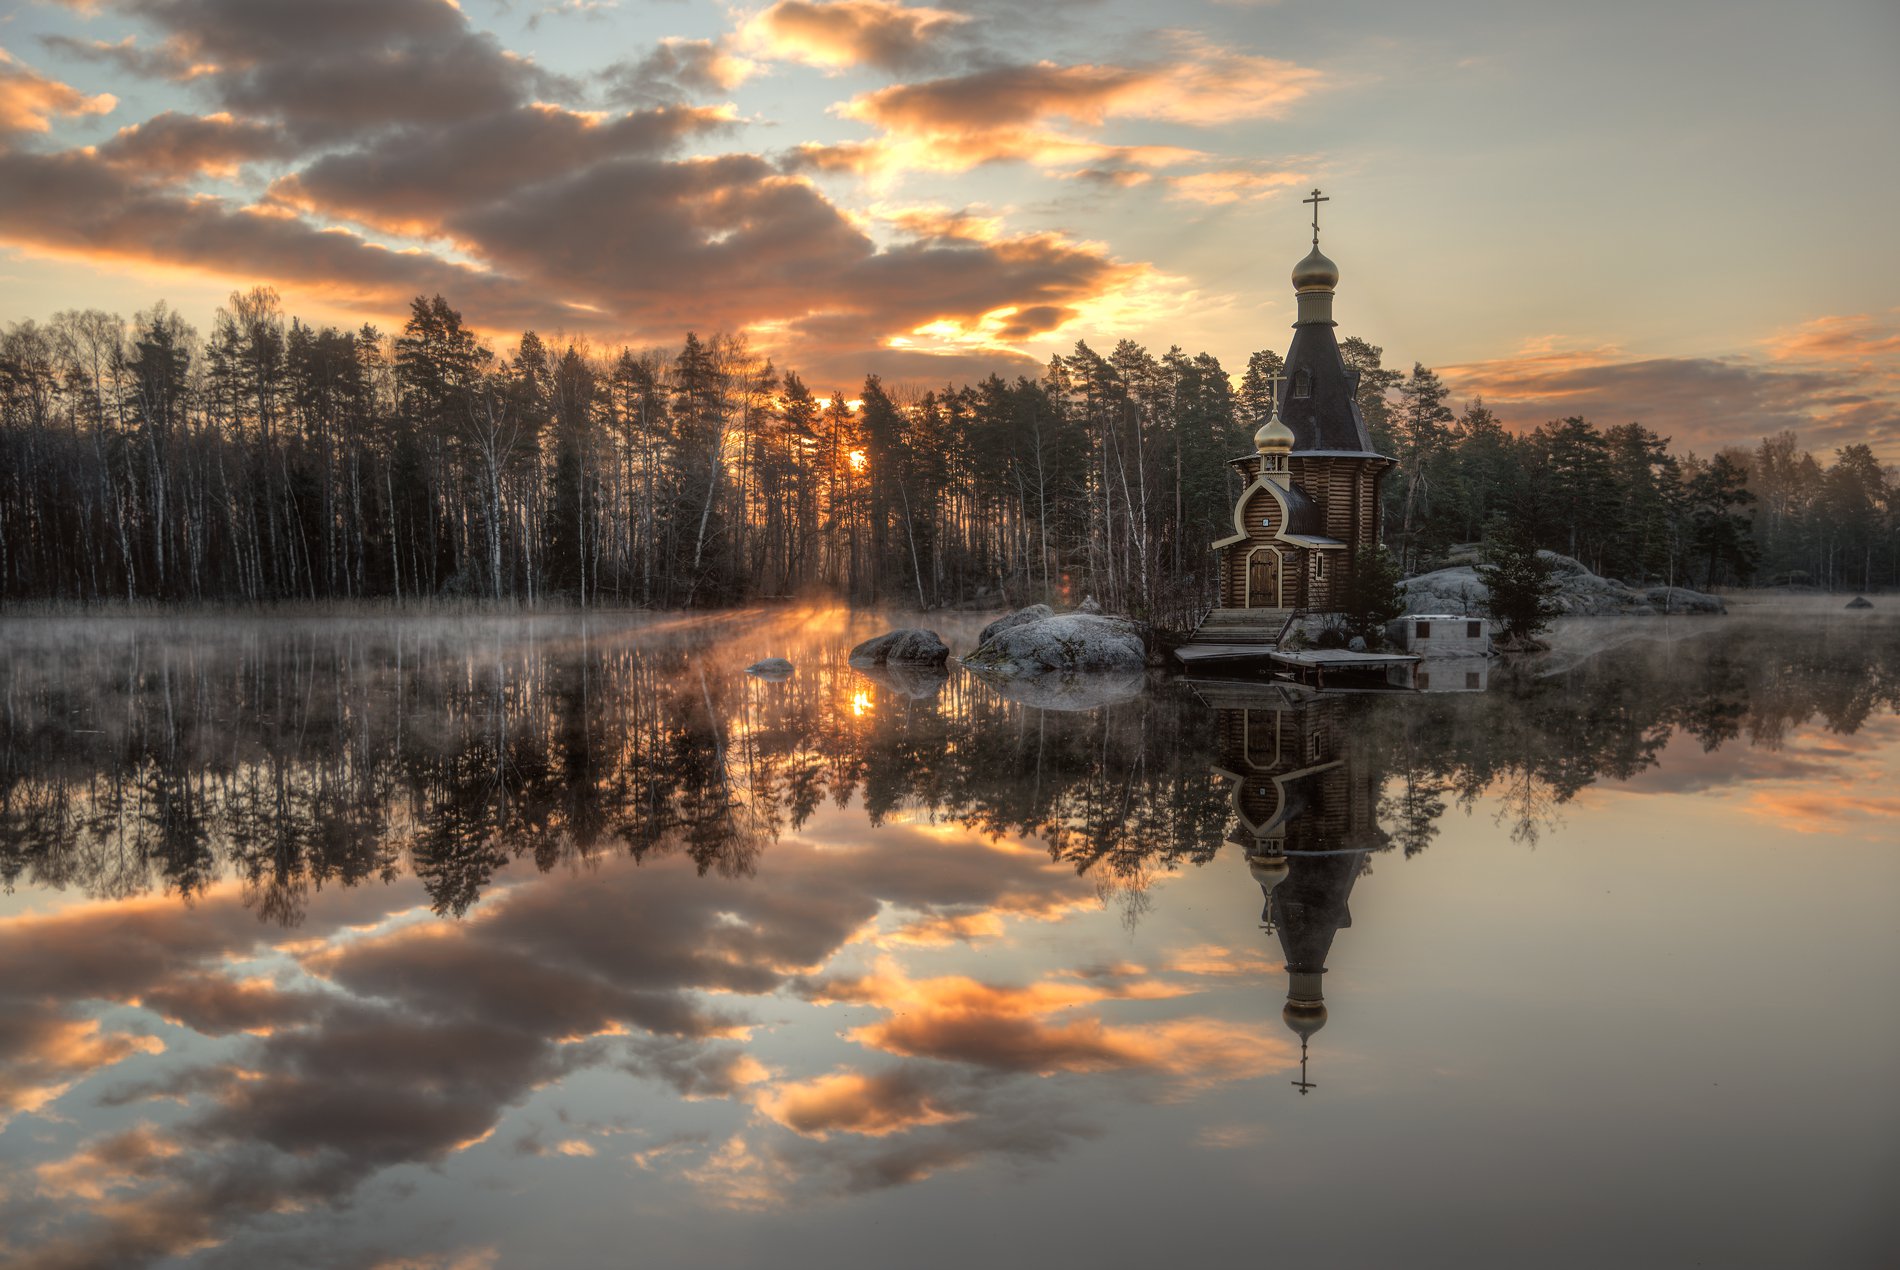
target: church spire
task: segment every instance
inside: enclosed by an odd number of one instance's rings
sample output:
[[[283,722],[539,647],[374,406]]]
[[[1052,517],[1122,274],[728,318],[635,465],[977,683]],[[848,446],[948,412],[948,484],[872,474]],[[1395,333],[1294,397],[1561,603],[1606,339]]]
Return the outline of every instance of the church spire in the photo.
[[[1304,202],[1313,205],[1313,244],[1311,252],[1295,266],[1292,276],[1298,307],[1297,325],[1321,323],[1335,325],[1332,316],[1332,301],[1339,279],[1339,267],[1319,250],[1318,241],[1319,204],[1331,200],[1316,187]]]
[[[1271,407],[1269,419],[1258,429],[1254,437],[1256,448],[1262,457],[1260,472],[1284,488],[1287,481],[1287,457],[1295,443],[1295,435],[1281,418],[1278,403],[1279,388],[1284,379],[1277,371],[1268,377]]]

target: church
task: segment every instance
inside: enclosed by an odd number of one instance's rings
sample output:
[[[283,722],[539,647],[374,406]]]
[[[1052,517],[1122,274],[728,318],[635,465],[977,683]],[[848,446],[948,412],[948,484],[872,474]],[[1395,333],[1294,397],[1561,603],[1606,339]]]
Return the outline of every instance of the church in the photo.
[[[1346,367],[1334,331],[1333,306],[1339,268],[1319,250],[1318,205],[1327,200],[1316,188],[1306,201],[1314,206],[1312,250],[1292,270],[1298,314],[1283,376],[1275,379],[1270,417],[1255,434],[1255,452],[1230,460],[1245,485],[1233,509],[1233,534],[1211,544],[1219,559],[1219,602],[1194,636],[1202,642],[1276,644],[1284,630],[1301,614],[1333,611],[1361,546],[1380,540],[1380,483],[1393,461],[1376,453],[1357,401],[1358,373]]]

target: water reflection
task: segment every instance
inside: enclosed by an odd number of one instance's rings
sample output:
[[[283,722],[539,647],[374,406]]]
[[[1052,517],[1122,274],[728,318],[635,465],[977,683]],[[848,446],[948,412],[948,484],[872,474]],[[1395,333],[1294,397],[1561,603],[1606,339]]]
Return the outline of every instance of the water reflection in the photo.
[[[608,852],[689,855],[700,871],[744,876],[779,835],[802,827],[823,802],[859,806],[872,826],[904,808],[980,832],[1028,834],[1059,858],[1124,880],[1215,852],[1226,807],[1204,775],[1225,753],[1198,697],[1181,686],[1054,684],[998,692],[966,673],[856,672],[843,663],[824,622],[755,635],[801,652],[799,674],[777,683],[742,673],[755,644],[731,640],[731,621],[608,634],[560,624],[477,623],[477,636],[390,623],[185,632],[161,626],[79,634],[22,628],[0,659],[0,876],[10,886],[77,888],[94,897],[203,893],[217,877],[236,877],[261,918],[294,925],[316,889],[413,875],[441,914],[464,914],[505,867],[546,870]],[[1672,648],[1588,659],[1561,673],[1503,673],[1485,692],[1342,700],[1329,727],[1354,736],[1360,786],[1374,790],[1393,840],[1410,856],[1431,844],[1448,809],[1500,788],[1519,837],[1532,844],[1560,820],[1562,806],[1598,779],[1628,780],[1653,765],[1671,734],[1684,731],[1709,752],[1737,739],[1772,750],[1789,728],[1815,717],[1844,735],[1900,698],[1900,650],[1858,627],[1806,629],[1789,639],[1744,637],[1735,626]]]
[[[1381,780],[1365,747],[1349,744],[1349,698],[1324,696],[1287,684],[1202,684],[1197,693],[1216,709],[1221,763],[1214,772],[1230,786],[1235,822],[1227,840],[1238,846],[1264,897],[1262,928],[1278,937],[1287,976],[1287,995],[1281,1018],[1300,1043],[1300,1078],[1294,1083],[1303,1096],[1317,1085],[1308,1079],[1309,1041],[1328,1021],[1322,983],[1327,955],[1338,932],[1352,925],[1348,902],[1355,883],[1368,870],[1370,856],[1393,845],[1376,818]]]
[[[1461,810],[1494,809],[1521,843],[1544,837],[1593,782],[1727,782],[1746,766],[1660,762],[1668,746],[1774,755],[1794,727],[1815,720],[1843,738],[1900,703],[1900,649],[1859,629],[1809,628],[1798,641],[1709,627],[1696,640],[1492,678],[1489,693],[1319,698],[1265,685],[1162,685],[1084,710],[1007,698],[968,676],[866,677],[842,653],[865,633],[834,614],[608,630],[571,624],[245,626],[216,631],[134,627],[11,639],[0,654],[0,851],[21,910],[0,921],[1,1250],[11,1265],[139,1264],[200,1249],[231,1264],[274,1264],[346,1202],[364,1233],[332,1259],[369,1264],[442,1247],[401,1222],[402,1165],[427,1166],[465,1195],[477,1160],[525,1186],[523,1170],[570,1160],[610,1164],[675,1201],[757,1214],[841,1202],[959,1172],[1042,1167],[1106,1133],[1132,1108],[1179,1108],[1262,1077],[1311,1089],[1342,1046],[1312,1043],[1327,1014],[1322,984],[1360,880],[1430,846]],[[1138,943],[1156,887],[1223,852],[1248,866],[1222,895],[1262,894],[1266,940],[1231,939],[1182,927]],[[778,683],[743,673],[764,653],[790,655],[798,673]],[[1204,1146],[1246,1145],[1249,1127],[1215,1124]],[[1286,984],[1280,1020],[1262,1003]]]

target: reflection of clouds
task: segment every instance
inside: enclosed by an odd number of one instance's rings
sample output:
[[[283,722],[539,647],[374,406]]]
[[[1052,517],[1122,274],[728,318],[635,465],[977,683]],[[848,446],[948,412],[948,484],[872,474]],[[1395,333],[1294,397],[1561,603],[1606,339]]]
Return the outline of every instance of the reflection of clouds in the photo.
[[[1869,821],[1881,841],[1890,839],[1893,825],[1900,816],[1900,797],[1874,797],[1804,791],[1758,791],[1748,799],[1750,813],[1767,817],[1781,827],[1804,834],[1837,833],[1847,825],[1862,825]]]
[[[135,1054],[161,1053],[165,1045],[155,1037],[103,1033],[97,1021],[11,1012],[0,1018],[0,1058],[6,1065],[0,1072],[0,1128],[4,1128],[15,1114],[39,1111],[62,1096],[73,1084],[96,1071],[110,1067]]]
[[[754,1104],[766,1117],[802,1135],[822,1140],[835,1131],[875,1137],[963,1119],[970,1113],[943,1105],[928,1079],[920,1071],[902,1068],[874,1075],[850,1071],[837,1072],[804,1081],[785,1083],[760,1096]]]
[[[1013,920],[1053,920],[1094,904],[1087,881],[1045,855],[893,826],[871,847],[783,842],[756,880],[698,878],[684,858],[646,867],[618,858],[587,872],[494,891],[467,921],[386,922],[411,896],[349,891],[319,896],[297,939],[275,946],[232,887],[214,889],[193,909],[160,900],[83,905],[64,913],[0,923],[0,952],[28,970],[3,988],[12,1003],[0,1033],[21,1109],[45,1108],[86,1073],[162,1047],[155,1037],[107,1034],[70,1002],[109,1001],[140,1008],[221,1043],[218,1054],[165,1070],[134,1069],[100,1101],[108,1108],[176,1098],[186,1111],[163,1128],[99,1135],[43,1166],[88,1221],[54,1226],[45,1191],[30,1208],[7,1202],[6,1225],[35,1240],[25,1265],[141,1264],[224,1239],[263,1215],[338,1205],[379,1172],[404,1163],[434,1164],[490,1141],[505,1111],[581,1068],[619,1068],[692,1099],[743,1099],[763,1125],[897,1139],[986,1117],[987,1103],[958,1064],[913,1064],[917,1071],[780,1080],[741,1043],[751,1025],[735,1002],[805,985],[891,913],[900,930],[990,932]],[[667,1157],[724,1203],[759,1204],[781,1191],[791,1144],[704,1144],[688,1138],[635,1153],[635,1165]],[[995,1148],[996,1129],[970,1128],[956,1141],[915,1142],[871,1160],[850,1143],[787,1135],[835,1153],[793,1170],[819,1189],[849,1188],[851,1176],[903,1180]],[[1178,988],[1069,981],[1013,991],[922,979],[915,990],[952,1003],[966,1019],[983,1009],[1048,1011],[1104,1000],[1174,996]],[[494,1149],[575,1154],[598,1146],[574,1133],[521,1137]],[[291,963],[274,979],[247,963],[261,956]],[[1052,1151],[1051,1138],[1015,1128],[1004,1136]],[[72,1187],[79,1177],[99,1178],[97,1196]],[[877,1093],[851,1112],[852,1094]]]
[[[1072,980],[1046,980],[1019,987],[1003,987],[956,975],[915,981],[889,964],[870,976],[819,983],[810,990],[814,1002],[865,1004],[887,1011],[885,1020],[850,1030],[848,1038],[867,1047],[909,1057],[945,1060],[995,1070],[1041,1074],[1140,1070],[1214,1081],[1258,1071],[1260,1064],[1281,1062],[1290,1052],[1280,1038],[1263,1029],[1206,1018],[1175,1019],[1132,1026],[1112,1026],[1095,1016],[1073,1017],[1076,1007],[1112,1001],[1157,1001],[1187,995],[1192,989],[1149,980],[1103,984]]]

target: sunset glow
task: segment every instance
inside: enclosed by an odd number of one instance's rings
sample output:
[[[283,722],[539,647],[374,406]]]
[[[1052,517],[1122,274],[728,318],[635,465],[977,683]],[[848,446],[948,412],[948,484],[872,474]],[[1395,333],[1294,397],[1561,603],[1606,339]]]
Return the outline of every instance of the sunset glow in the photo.
[[[1458,392],[1484,394],[1514,431],[1579,406],[1704,450],[1791,427],[1818,453],[1857,439],[1900,457],[1891,346],[1900,332],[1890,281],[1900,270],[1881,212],[1900,192],[1879,123],[1900,113],[1900,92],[1876,56],[1900,40],[1892,9],[1843,1],[1731,24],[1706,2],[1647,17],[1637,41],[1614,16],[1468,5],[1345,13],[1287,5],[1193,2],[1165,16],[1126,0],[1091,7],[1088,22],[976,3],[791,0],[756,6],[393,0],[315,24],[296,5],[102,2],[23,6],[0,31],[0,266],[12,321],[87,306],[129,313],[163,298],[201,330],[229,291],[267,284],[303,319],[394,329],[414,295],[442,293],[497,345],[528,329],[584,336],[600,346],[672,344],[686,329],[744,331],[781,366],[847,384],[869,372],[919,382],[1031,373],[1079,339],[1211,351],[1233,374],[1291,320],[1286,274],[1306,232],[1294,193],[1318,182],[1338,191],[1327,230],[1345,270],[1346,331],[1386,348],[1390,364],[1452,367]],[[1832,66],[1794,99],[1757,92],[1764,69],[1799,64],[1806,47],[1825,47]],[[1804,149],[1784,181],[1759,181],[1762,141],[1799,135]],[[1612,72],[1626,88],[1613,109],[1571,110]]]

